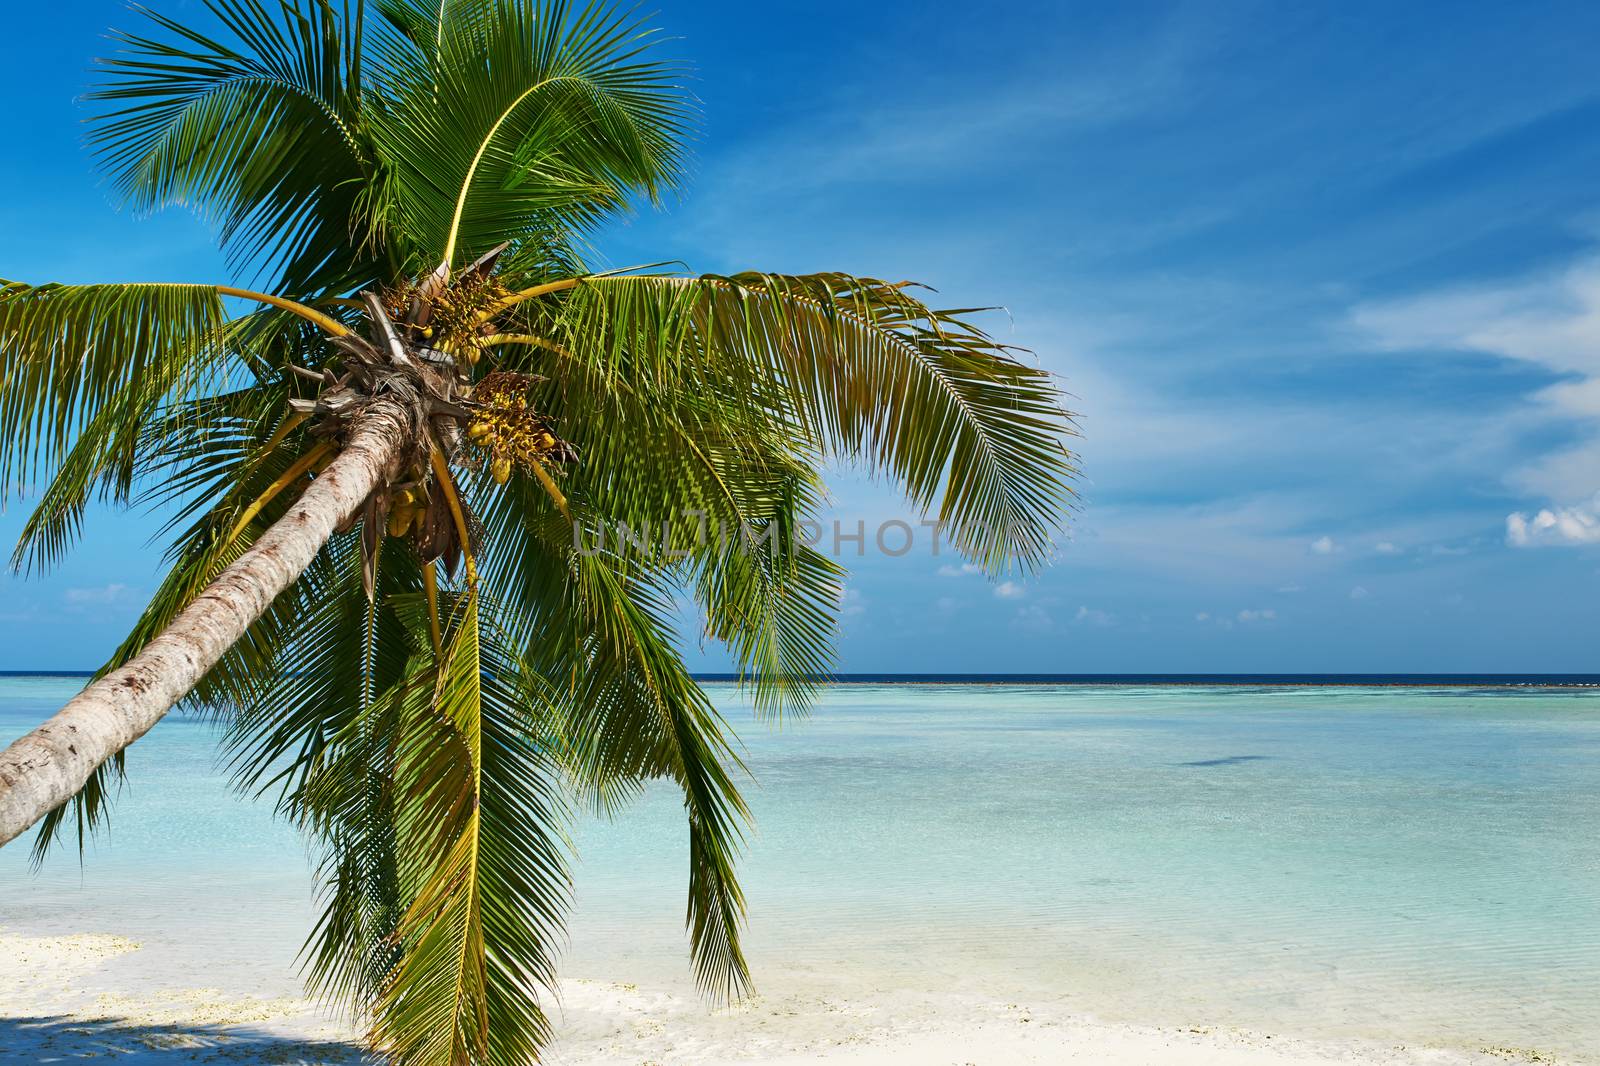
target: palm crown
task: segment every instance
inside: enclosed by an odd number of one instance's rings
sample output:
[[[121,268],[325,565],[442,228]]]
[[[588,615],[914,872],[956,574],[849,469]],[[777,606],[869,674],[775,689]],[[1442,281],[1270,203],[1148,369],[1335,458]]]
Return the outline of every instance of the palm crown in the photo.
[[[306,949],[312,982],[367,1017],[375,1045],[403,1063],[530,1062],[549,1033],[535,990],[550,983],[566,892],[564,818],[579,803],[612,810],[652,777],[680,786],[689,830],[689,927],[698,979],[714,995],[738,994],[750,980],[738,946],[743,904],[733,867],[746,810],[734,783],[740,767],[725,724],[685,670],[671,623],[680,597],[696,602],[710,635],[728,644],[762,712],[802,712],[829,668],[841,569],[793,533],[819,507],[825,463],[857,460],[899,481],[911,501],[945,521],[951,543],[992,571],[1044,562],[1070,499],[1069,420],[1048,375],[1019,361],[957,312],[931,309],[903,285],[837,274],[684,276],[649,269],[595,274],[583,265],[584,239],[619,211],[678,186],[692,110],[672,65],[656,58],[651,27],[605,8],[511,0],[333,2],[213,0],[214,37],[152,13],[153,37],[126,35],[100,90],[92,140],[130,203],[143,209],[185,204],[215,220],[236,268],[254,270],[265,292],[225,285],[5,285],[0,303],[0,498],[46,483],[16,551],[17,564],[49,565],[69,549],[91,499],[161,505],[170,515],[170,573],[99,681],[103,700],[131,700],[170,667],[178,638],[215,645],[186,699],[220,712],[239,782],[266,791],[321,844],[325,911]],[[39,849],[75,814],[80,834],[99,819],[125,746],[165,705],[52,791]],[[250,582],[255,598],[230,631],[215,628],[215,607]],[[606,531],[660,531],[665,550],[637,551]]]

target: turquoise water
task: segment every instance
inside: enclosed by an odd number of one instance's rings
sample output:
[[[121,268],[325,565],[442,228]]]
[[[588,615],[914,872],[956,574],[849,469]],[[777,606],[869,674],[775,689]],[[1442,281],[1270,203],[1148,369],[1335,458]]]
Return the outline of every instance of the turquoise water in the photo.
[[[757,825],[744,867],[758,982],[824,976],[839,986],[1042,996],[1104,1018],[1169,1024],[1230,1024],[1306,1036],[1543,1049],[1586,1058],[1600,1047],[1600,694],[1548,691],[849,686],[832,690],[812,718],[777,731],[755,724],[731,687],[712,692],[746,739]],[[292,987],[292,958],[311,915],[305,849],[292,833],[226,790],[204,722],[173,718],[130,751],[131,788],[118,806],[111,836],[79,863],[66,851],[32,875],[20,847],[0,852],[0,923],[18,932],[121,932],[147,944],[112,967],[168,964],[203,969],[206,985],[275,994]],[[579,826],[578,904],[567,972],[626,980],[682,979],[683,820],[668,789],[654,789],[619,824]],[[0,678],[0,741],[19,733],[70,694],[75,681]]]

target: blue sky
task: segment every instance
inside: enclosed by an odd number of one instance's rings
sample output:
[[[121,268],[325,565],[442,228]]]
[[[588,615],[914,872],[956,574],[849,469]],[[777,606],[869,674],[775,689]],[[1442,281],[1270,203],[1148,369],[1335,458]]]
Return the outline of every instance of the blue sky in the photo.
[[[1081,414],[1082,510],[1054,566],[1030,581],[993,584],[919,545],[907,556],[850,558],[841,666],[858,671],[1594,671],[1600,611],[1600,84],[1593,77],[1600,8],[1591,4],[876,4],[867,8],[662,2],[661,20],[697,67],[706,117],[695,181],[682,201],[610,232],[599,249],[613,265],[680,258],[700,269],[840,270],[930,282],[955,306],[1005,304],[993,327],[1061,375]],[[141,221],[117,210],[80,146],[80,93],[105,28],[134,20],[119,4],[84,2],[10,13],[0,194],[0,277],[63,281],[216,279],[225,273],[202,224],[177,212]],[[92,667],[110,650],[157,579],[150,517],[100,512],[71,564],[45,577],[0,579],[0,669]],[[835,511],[846,527],[909,515],[890,490],[848,473],[836,481]],[[22,516],[15,503],[0,519],[0,538],[13,541]],[[714,648],[689,647],[697,667],[722,665]]]

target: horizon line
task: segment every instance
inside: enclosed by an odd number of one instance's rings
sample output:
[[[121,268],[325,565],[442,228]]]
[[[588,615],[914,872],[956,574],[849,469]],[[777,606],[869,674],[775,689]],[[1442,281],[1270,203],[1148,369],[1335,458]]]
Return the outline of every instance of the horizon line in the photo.
[[[1216,673],[1170,672],[1130,673],[960,672],[941,673],[864,671],[812,676],[804,679],[822,685],[904,684],[941,685],[1179,686],[1286,687],[1340,687],[1577,688],[1600,687],[1600,673],[1552,672],[1492,672],[1470,673],[1440,672],[1238,672]],[[0,678],[43,677],[70,678],[94,676],[93,670],[0,670]],[[691,673],[697,683],[739,683],[749,676],[728,672]]]

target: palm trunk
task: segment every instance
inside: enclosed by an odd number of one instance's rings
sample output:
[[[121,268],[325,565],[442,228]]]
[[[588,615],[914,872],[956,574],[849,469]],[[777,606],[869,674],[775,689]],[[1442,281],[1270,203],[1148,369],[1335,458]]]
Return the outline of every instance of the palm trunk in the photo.
[[[360,416],[340,454],[306,489],[299,499],[234,563],[227,568],[132,659],[85,688],[48,721],[0,752],[0,846],[10,841],[75,794],[98,766],[143,735],[190,691],[286,588],[298,579],[341,522],[351,517],[373,492],[393,479],[409,441],[411,427],[406,408],[392,400],[379,400]]]

